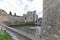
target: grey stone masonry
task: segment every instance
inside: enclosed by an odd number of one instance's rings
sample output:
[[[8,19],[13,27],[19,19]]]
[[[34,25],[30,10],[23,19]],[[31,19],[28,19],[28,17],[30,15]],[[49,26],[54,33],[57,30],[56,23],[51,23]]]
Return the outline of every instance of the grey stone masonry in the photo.
[[[41,31],[42,40],[44,39],[45,40],[60,40],[60,0],[43,0],[43,5],[44,3],[43,8],[44,6],[43,13],[42,26],[42,33]]]

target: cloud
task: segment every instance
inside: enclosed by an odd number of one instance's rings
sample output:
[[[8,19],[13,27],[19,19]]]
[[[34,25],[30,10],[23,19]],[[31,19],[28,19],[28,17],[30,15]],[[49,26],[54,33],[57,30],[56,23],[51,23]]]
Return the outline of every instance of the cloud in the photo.
[[[28,0],[26,1],[32,2],[34,0]]]
[[[38,17],[43,17],[43,12],[39,12],[36,14],[40,16]]]
[[[3,7],[3,9],[5,9],[9,13],[9,11],[12,11],[13,13],[14,14],[15,11],[17,13],[17,15],[22,15],[23,12],[23,9],[20,3],[20,5],[17,4],[18,1],[17,0],[13,0],[11,1],[11,0],[4,0],[3,3],[1,3],[2,8]],[[4,6],[6,6],[6,8],[4,8]],[[3,4],[4,6],[2,6],[2,4]],[[8,10],[10,10],[8,11]],[[7,9],[7,10],[6,9]]]
[[[0,1],[4,1],[2,0],[0,0]]]
[[[30,10],[31,11],[36,10],[38,15],[40,16],[38,17],[42,17],[43,16],[42,11],[43,13],[43,1],[41,0],[34,0],[34,1],[30,3],[26,2],[25,9],[26,11]]]
[[[22,15],[26,13],[28,11],[38,10],[37,11],[37,13],[38,15],[40,11],[41,12],[42,12],[43,8],[43,1],[41,0],[2,0],[4,1],[0,1],[0,8],[6,10],[8,14],[10,10],[11,12],[12,10],[13,15],[15,11],[17,14],[18,15]],[[43,14],[41,13],[39,14]],[[39,16],[40,16],[41,15],[39,15]]]

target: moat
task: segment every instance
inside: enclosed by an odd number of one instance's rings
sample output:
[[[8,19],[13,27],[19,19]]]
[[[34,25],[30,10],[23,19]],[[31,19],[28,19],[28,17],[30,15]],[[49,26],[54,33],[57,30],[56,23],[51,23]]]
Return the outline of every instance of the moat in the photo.
[[[9,26],[19,30],[23,31],[27,33],[32,34],[36,36],[39,36],[41,31],[41,26],[36,26],[30,25],[26,26],[27,25],[23,26]]]

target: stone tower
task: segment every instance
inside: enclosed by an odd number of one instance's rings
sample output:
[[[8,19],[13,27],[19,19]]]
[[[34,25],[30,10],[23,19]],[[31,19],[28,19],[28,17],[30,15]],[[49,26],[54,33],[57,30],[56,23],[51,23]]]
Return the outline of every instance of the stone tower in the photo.
[[[8,16],[7,18],[7,12],[5,10],[1,9],[0,10],[0,23],[3,21],[7,21]]]
[[[43,0],[43,13],[42,26],[42,32],[41,33],[42,39],[47,40],[60,40],[60,0]]]

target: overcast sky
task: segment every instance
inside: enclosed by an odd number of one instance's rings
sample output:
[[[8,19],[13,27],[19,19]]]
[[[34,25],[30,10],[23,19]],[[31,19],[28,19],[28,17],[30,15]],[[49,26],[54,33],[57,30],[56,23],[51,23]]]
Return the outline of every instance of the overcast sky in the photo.
[[[37,11],[37,15],[40,17],[42,17],[42,15],[43,11],[42,13],[43,7],[43,1],[41,0],[0,0],[0,9],[4,9],[8,14],[10,10],[12,13],[17,13],[15,14],[19,15],[23,16],[21,15],[26,14],[27,11],[32,11],[36,10]]]

